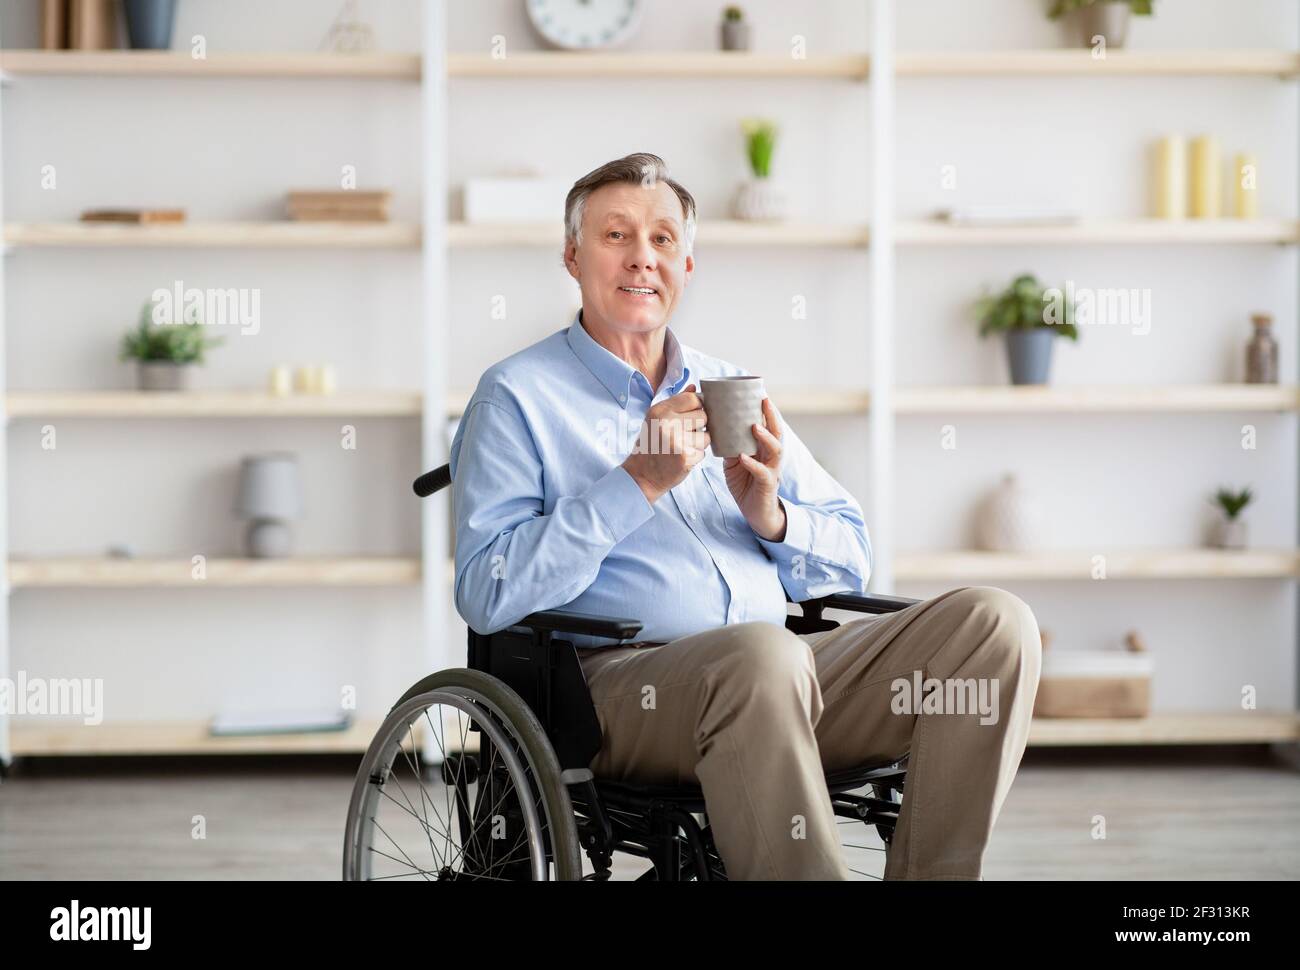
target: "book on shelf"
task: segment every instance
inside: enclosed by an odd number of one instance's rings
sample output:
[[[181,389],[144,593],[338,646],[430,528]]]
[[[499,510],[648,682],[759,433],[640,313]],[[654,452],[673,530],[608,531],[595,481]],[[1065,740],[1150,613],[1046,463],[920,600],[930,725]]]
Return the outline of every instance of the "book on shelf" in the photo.
[[[1052,226],[1077,224],[1080,220],[1080,211],[1067,208],[1024,205],[971,205],[942,210],[938,214],[939,219],[952,225],[985,227],[1002,226]]]
[[[330,708],[310,709],[249,709],[240,707],[222,711],[213,717],[209,727],[210,733],[213,737],[334,732],[346,730],[352,723],[352,712]]]
[[[185,221],[186,214],[184,209],[102,209],[98,210],[85,210],[80,217],[81,222],[103,222],[135,224],[179,223]]]
[[[332,190],[318,191],[291,191],[287,193],[286,208],[290,219],[300,221],[388,221],[391,196],[389,191]]]

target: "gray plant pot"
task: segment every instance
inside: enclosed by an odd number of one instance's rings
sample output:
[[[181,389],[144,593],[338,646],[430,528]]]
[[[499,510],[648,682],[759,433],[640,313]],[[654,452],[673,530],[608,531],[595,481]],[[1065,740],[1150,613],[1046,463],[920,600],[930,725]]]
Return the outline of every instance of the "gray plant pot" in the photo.
[[[1101,0],[1088,6],[1070,12],[1067,17],[1083,47],[1093,47],[1093,36],[1104,36],[1107,49],[1122,49],[1125,43],[1131,12],[1128,0]]]
[[[171,47],[175,15],[176,0],[123,0],[128,36],[131,48],[165,50]]]
[[[137,386],[140,391],[182,391],[190,389],[193,375],[196,365],[188,363],[175,363],[168,361],[137,361]]]
[[[246,533],[246,553],[251,558],[263,559],[288,557],[292,550],[292,531],[288,522],[277,519],[266,518],[250,520]]]
[[[1231,519],[1221,513],[1219,518],[1215,520],[1212,535],[1212,545],[1219,548],[1228,549],[1246,549],[1248,542],[1248,527],[1246,522],[1240,515]]]
[[[1035,327],[1030,329],[1013,329],[1006,332],[1007,349],[1012,381],[1016,385],[1031,385],[1047,383],[1050,367],[1052,348],[1056,335],[1054,331],[1046,327]]]
[[[746,51],[750,49],[751,35],[750,23],[743,21],[736,21],[724,20],[720,26],[720,35],[721,49],[725,51]]]

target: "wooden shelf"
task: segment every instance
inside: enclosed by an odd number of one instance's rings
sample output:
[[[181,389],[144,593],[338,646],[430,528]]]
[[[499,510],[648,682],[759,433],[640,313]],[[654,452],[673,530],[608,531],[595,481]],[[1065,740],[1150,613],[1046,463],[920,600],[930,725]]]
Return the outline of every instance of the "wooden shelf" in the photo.
[[[73,223],[12,223],[5,225],[4,243],[19,247],[389,248],[417,248],[421,237],[419,225],[399,223],[325,223],[273,221],[236,223],[191,223],[145,226]],[[1145,219],[1055,226],[957,227],[937,220],[902,221],[896,229],[898,245],[1170,244],[1291,244],[1300,242],[1300,222],[1292,220],[1167,220]],[[699,224],[697,244],[725,247],[789,247],[862,249],[869,245],[870,231],[865,224],[773,223],[716,220]],[[448,244],[454,248],[559,247],[564,242],[561,223],[469,224],[456,222],[447,226]]]
[[[1300,550],[1283,548],[1235,550],[1199,548],[1177,549],[1109,549],[1102,547],[1084,550],[1011,553],[972,551],[900,553],[895,560],[895,578],[899,581],[940,581],[961,580],[975,582],[1014,580],[1093,580],[1093,556],[1104,555],[1107,580],[1136,579],[1240,579],[1263,578],[1289,579],[1300,577]]]
[[[1057,76],[1238,77],[1271,77],[1287,79],[1300,75],[1300,52],[1280,49],[1232,50],[1108,50],[1104,59],[1095,58],[1090,49],[1062,49],[1058,50],[952,51],[900,51],[895,54],[896,73],[901,77]]]
[[[669,78],[711,79],[817,79],[866,80],[870,72],[870,58],[864,54],[834,54],[796,59],[787,54],[709,51],[603,52],[565,52],[519,51],[502,58],[473,53],[450,53],[446,61],[450,77],[471,78],[577,79],[596,78],[664,79]]]
[[[419,583],[422,566],[418,558],[309,558],[263,559],[208,558],[205,579],[194,579],[191,559],[120,559],[85,557],[75,558],[9,559],[8,580],[13,589],[62,587],[95,588],[146,587],[242,587],[389,586]]]
[[[204,59],[196,59],[186,52],[162,51],[59,51],[11,49],[0,51],[0,71],[15,76],[178,77],[330,78],[419,80],[421,73],[421,57],[414,53],[370,52],[349,54],[307,52],[211,53]]]
[[[667,50],[628,52],[578,52],[516,51],[503,58],[468,52],[447,54],[447,72],[451,78],[550,79],[576,78],[809,79],[869,80],[870,57],[859,53],[834,54],[798,59],[778,53]],[[199,60],[182,51],[57,51],[12,49],[0,51],[0,70],[13,76],[332,78],[420,80],[422,59],[418,53],[376,52],[349,54],[309,52],[214,52]],[[1238,77],[1293,78],[1300,75],[1300,52],[1276,49],[1242,50],[1110,50],[1102,60],[1085,49],[985,51],[899,51],[894,57],[899,77],[1061,76]]]
[[[325,395],[298,394],[282,397],[255,391],[195,391],[176,392],[102,391],[80,392],[11,392],[6,395],[6,411],[10,418],[233,418],[256,417],[347,417],[420,416],[422,408],[420,392],[398,391],[342,392]]]
[[[1097,719],[1033,718],[1028,745],[1035,747],[1202,744],[1286,743],[1300,740],[1300,718],[1293,712],[1242,711],[1222,713],[1156,713],[1141,719]]]
[[[927,220],[901,220],[894,231],[898,245],[1022,245],[1045,244],[1290,244],[1300,242],[1300,221],[1285,219],[1190,219],[1180,220],[1148,219],[1084,221],[1076,224],[1041,226],[962,226],[931,218]]]
[[[421,234],[419,225],[402,223],[324,222],[298,222],[286,221],[136,225],[101,223],[9,223],[4,226],[4,243],[19,247],[157,247],[254,248],[415,248],[420,245]]]
[[[799,247],[864,248],[869,244],[869,228],[862,224],[827,224],[787,222],[767,223],[724,220],[712,220],[699,223],[696,244],[734,247],[765,246]],[[539,223],[474,224],[461,222],[450,223],[447,228],[448,245],[456,248],[517,247],[559,247],[563,245],[563,226],[559,221]]]
[[[769,393],[775,405],[785,415],[826,416],[844,416],[865,415],[869,408],[869,393],[861,390],[840,390],[820,388],[788,387],[779,387],[770,388]],[[447,391],[449,417],[461,417],[472,393],[469,389]]]
[[[1209,384],[1202,385],[1128,386],[1122,385],[1066,386],[998,386],[902,387],[895,389],[895,411],[900,414],[943,414],[947,413],[1010,414],[1139,412],[1282,412],[1300,410],[1300,385]]]
[[[381,724],[377,721],[357,721],[345,731],[232,737],[211,737],[206,722],[133,722],[90,726],[74,721],[58,725],[45,718],[37,722],[20,718],[12,721],[11,738],[14,756],[327,753],[364,752]],[[1295,713],[1258,711],[1219,713],[1157,713],[1142,719],[1033,719],[1029,740],[1030,747],[1123,746],[1141,745],[1285,743],[1300,740],[1300,720]]]
[[[39,722],[16,717],[11,724],[11,745],[14,756],[137,755],[163,755],[325,753],[360,753],[366,750],[382,723],[376,720],[358,720],[343,731],[215,737],[209,734],[208,722],[135,722],[88,725],[74,720],[61,724],[42,717]]]

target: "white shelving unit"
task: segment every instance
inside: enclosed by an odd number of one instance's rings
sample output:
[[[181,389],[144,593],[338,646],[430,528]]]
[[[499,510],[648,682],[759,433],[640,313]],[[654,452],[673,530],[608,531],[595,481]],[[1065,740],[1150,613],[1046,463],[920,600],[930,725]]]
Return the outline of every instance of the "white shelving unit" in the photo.
[[[424,0],[423,52],[340,55],[301,53],[213,54],[199,62],[182,53],[0,51],[0,71],[15,83],[39,83],[40,77],[329,78],[420,83],[422,214],[419,225],[216,223],[141,228],[3,222],[5,244],[16,253],[35,247],[380,248],[421,250],[424,312],[422,387],[319,398],[275,398],[256,392],[227,391],[177,395],[57,391],[5,393],[0,338],[0,391],[8,419],[129,417],[298,418],[351,414],[420,419],[423,466],[428,469],[446,461],[445,418],[461,414],[469,392],[447,386],[448,251],[559,246],[563,229],[556,223],[483,226],[447,222],[447,142],[449,87],[459,78],[538,83],[680,79],[725,83],[757,78],[795,83],[815,79],[869,85],[872,222],[762,225],[709,220],[699,227],[700,246],[850,249],[866,254],[874,283],[863,319],[874,348],[866,388],[772,388],[776,405],[789,414],[864,415],[869,419],[870,476],[866,502],[877,560],[871,588],[890,593],[898,580],[1087,579],[1089,559],[1071,551],[1009,557],[960,550],[899,554],[895,550],[894,443],[900,417],[918,414],[1005,414],[1256,412],[1300,411],[1300,388],[1221,384],[1201,386],[895,387],[894,255],[899,247],[1018,245],[1185,245],[1292,246],[1300,242],[1300,218],[1171,223],[1138,218],[1046,227],[974,229],[894,216],[894,89],[916,77],[1128,78],[1229,77],[1292,82],[1300,75],[1300,51],[1113,51],[1104,62],[1074,50],[929,52],[895,51],[892,0],[872,2],[870,52],[794,60],[782,55],[685,52],[570,54],[514,51],[507,59],[446,51],[445,2]],[[421,559],[292,560],[272,565],[229,559],[210,563],[211,586],[420,584],[424,625],[422,661],[430,671],[448,665],[451,646],[443,642],[451,605],[446,500],[423,504]],[[11,729],[0,715],[0,762],[16,754],[362,750],[374,725],[358,725],[344,736],[212,740],[190,723],[125,724],[94,734],[64,727]],[[1042,722],[1034,724],[1031,745],[1296,741],[1300,722],[1292,710],[1253,715],[1174,713],[1133,721]],[[8,562],[0,598],[0,677],[9,673],[8,596],[12,588],[174,586],[190,583],[188,562],[53,559]],[[1298,550],[1281,547],[1237,553],[1198,549],[1114,550],[1108,554],[1109,576],[1122,579],[1300,579]],[[5,480],[4,430],[0,430],[0,483]],[[8,538],[0,521],[0,557],[8,557]],[[0,313],[6,270],[0,266]]]

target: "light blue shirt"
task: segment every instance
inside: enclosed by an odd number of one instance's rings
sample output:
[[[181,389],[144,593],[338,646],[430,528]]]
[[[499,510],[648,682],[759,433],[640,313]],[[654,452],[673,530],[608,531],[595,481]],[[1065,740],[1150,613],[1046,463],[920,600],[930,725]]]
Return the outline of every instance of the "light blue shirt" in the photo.
[[[581,310],[569,326],[492,366],[482,377],[459,424],[450,449],[456,541],[455,599],[458,612],[474,630],[486,634],[511,626],[532,612],[556,608],[643,621],[639,639],[664,642],[720,626],[756,620],[784,624],[787,596],[796,602],[840,591],[865,592],[872,563],[871,547],[860,505],[817,462],[781,416],[783,453],[778,493],[788,516],[785,537],[777,543],[756,536],[725,485],[722,459],[709,453],[682,481],[652,505],[621,463],[631,453],[648,408],[703,378],[748,374],[745,370],[681,345],[669,327],[665,332],[666,376],[657,391],[639,371],[598,344],[581,324]],[[566,634],[579,647],[609,645],[613,640]]]

